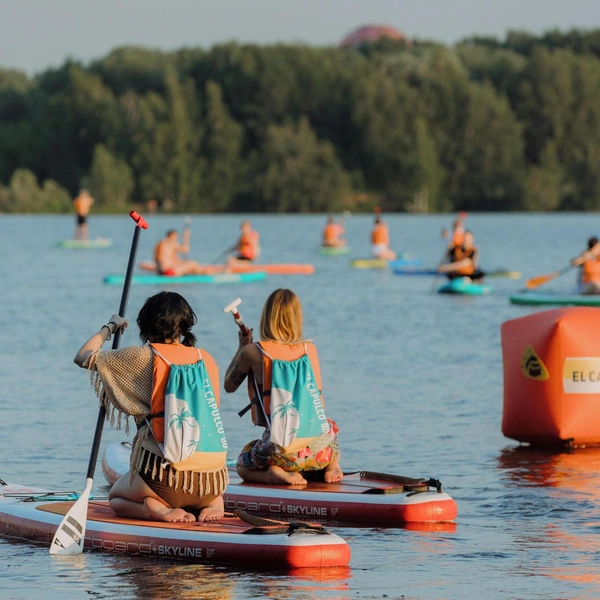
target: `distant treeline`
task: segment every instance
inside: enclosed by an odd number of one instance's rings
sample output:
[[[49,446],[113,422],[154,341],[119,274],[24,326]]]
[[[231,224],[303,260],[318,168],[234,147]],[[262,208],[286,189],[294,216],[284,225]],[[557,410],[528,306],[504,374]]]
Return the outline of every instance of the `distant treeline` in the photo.
[[[450,47],[426,41],[396,42],[387,39],[355,49],[317,48],[294,45],[263,46],[230,44],[168,52],[135,47],[123,47],[86,66],[71,61],[30,78],[15,70],[0,69],[0,211],[57,212],[71,210],[71,198],[83,186],[96,198],[95,210],[115,211],[154,199],[162,209],[190,212],[254,211],[289,212],[368,210],[379,204],[386,211],[430,211],[595,210],[600,208],[600,30],[534,34],[510,32],[504,41],[476,36]]]

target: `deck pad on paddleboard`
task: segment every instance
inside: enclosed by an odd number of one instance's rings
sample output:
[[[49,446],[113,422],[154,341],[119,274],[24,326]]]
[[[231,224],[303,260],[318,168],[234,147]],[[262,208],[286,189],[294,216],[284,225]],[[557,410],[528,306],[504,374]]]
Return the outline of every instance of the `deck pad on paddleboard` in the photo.
[[[485,295],[489,294],[494,290],[490,285],[473,282],[467,278],[458,278],[447,282],[438,288],[437,292],[441,294],[473,295]]]
[[[208,275],[224,273],[241,273],[239,274],[262,272],[269,274],[280,275],[292,275],[296,274],[309,275],[314,273],[315,269],[314,265],[310,264],[280,263],[267,263],[263,264],[246,261],[239,261],[233,264],[207,264],[201,265],[203,272]],[[152,261],[143,261],[138,265],[141,270],[156,272],[156,263]]]
[[[242,481],[234,470],[230,470],[230,482],[224,495],[226,510],[241,509],[275,518],[309,518],[313,520],[338,523],[351,526],[379,526],[396,527],[411,523],[436,523],[453,521],[458,513],[454,499],[433,484],[427,485],[432,480],[399,478],[422,483],[409,485],[399,483],[397,475],[378,474],[395,480],[389,482],[364,471],[346,475],[340,483],[308,482],[306,486],[261,484]],[[128,443],[108,445],[102,459],[102,469],[106,479],[112,485],[120,476],[128,471],[131,448]]]

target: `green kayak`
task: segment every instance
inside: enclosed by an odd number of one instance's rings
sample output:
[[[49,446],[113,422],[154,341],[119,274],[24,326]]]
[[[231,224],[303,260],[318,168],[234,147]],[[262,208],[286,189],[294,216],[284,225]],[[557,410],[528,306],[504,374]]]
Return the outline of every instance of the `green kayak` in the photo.
[[[523,305],[562,305],[585,306],[600,306],[600,295],[563,294],[522,292],[518,294],[511,295],[509,298],[511,303]]]
[[[177,277],[154,274],[140,275],[134,275],[131,282],[136,285],[168,285],[191,284],[204,284],[209,283],[222,284],[263,281],[266,277],[266,273],[261,271],[246,273],[221,273],[209,275],[188,275]],[[125,279],[125,275],[109,275],[104,278],[104,283],[111,285],[122,285]]]

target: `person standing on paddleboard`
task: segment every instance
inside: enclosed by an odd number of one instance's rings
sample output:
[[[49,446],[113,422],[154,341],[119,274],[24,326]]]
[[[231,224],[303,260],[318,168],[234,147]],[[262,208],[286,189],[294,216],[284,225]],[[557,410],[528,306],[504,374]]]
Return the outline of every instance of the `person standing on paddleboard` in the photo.
[[[322,244],[323,247],[343,247],[347,242],[342,237],[345,232],[343,225],[343,218],[337,224],[332,214],[330,215],[324,228],[322,236],[323,237]]]
[[[89,231],[87,221],[91,206],[94,204],[94,200],[86,189],[82,189],[77,197],[73,201],[73,206],[76,213],[76,217],[75,240],[84,241],[88,241],[89,235]]]
[[[185,228],[183,234],[183,239],[181,245],[179,242],[179,233],[175,230],[168,230],[164,238],[157,243],[154,249],[154,257],[158,275],[179,277],[185,275],[199,275],[207,273],[207,268],[196,261],[182,259],[179,255],[188,253],[190,248],[190,238],[191,234],[189,228]]]
[[[260,320],[260,342],[253,343],[252,330],[239,334],[239,346],[226,372],[223,388],[229,393],[235,392],[247,377],[251,403],[239,416],[251,409],[254,424],[265,427],[263,438],[247,443],[237,460],[237,472],[243,480],[261,483],[302,485],[306,483],[304,475],[312,471],[321,471],[325,482],[332,483],[341,481],[343,474],[339,464],[338,428],[335,422],[327,418],[321,390],[321,376],[316,346],[302,337],[302,306],[295,293],[286,289],[278,289],[271,294],[264,305]]]
[[[124,417],[133,416],[138,430],[132,444],[130,470],[115,483],[109,494],[110,507],[119,517],[172,522],[215,521],[224,516],[223,493],[229,480],[226,462],[226,445],[219,414],[219,373],[215,361],[206,350],[195,347],[196,338],[190,329],[197,323],[196,316],[187,301],[177,293],[163,291],[147,299],[136,319],[144,345],[104,351],[101,346],[120,328],[124,330],[128,324],[125,319],[116,315],[85,343],[74,358],[76,364],[91,371],[94,387],[113,424],[116,419],[118,429]],[[171,438],[169,433],[183,432],[192,430],[193,444],[187,439],[176,459],[170,458]],[[212,439],[203,439],[204,431],[209,431]],[[202,419],[197,411],[198,405],[200,412],[209,410]],[[171,413],[174,404],[179,413]]]
[[[596,295],[600,294],[600,243],[597,237],[591,237],[588,241],[588,249],[578,257],[572,260],[571,265],[581,267],[580,271],[579,282],[580,293],[584,295]]]
[[[462,245],[453,246],[449,253],[449,263],[438,266],[438,272],[446,275],[450,280],[463,277],[467,277],[473,281],[477,281],[482,282],[485,275],[478,267],[478,249],[474,242],[474,237],[471,231],[466,230],[464,234]]]

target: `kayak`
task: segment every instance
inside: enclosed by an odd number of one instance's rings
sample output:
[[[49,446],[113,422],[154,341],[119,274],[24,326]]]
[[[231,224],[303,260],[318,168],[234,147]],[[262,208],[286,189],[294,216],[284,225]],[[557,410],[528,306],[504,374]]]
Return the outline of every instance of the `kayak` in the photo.
[[[518,294],[511,295],[509,298],[511,303],[525,305],[562,305],[585,306],[600,306],[600,295],[563,294],[523,292]]]
[[[356,259],[351,261],[351,265],[353,268],[364,269],[385,269],[389,267],[394,268],[398,268],[419,267],[422,263],[421,259],[407,257],[403,258],[400,258],[390,261],[383,259]]]
[[[227,512],[224,519],[212,522],[171,523],[118,518],[110,508],[106,500],[90,499],[85,532],[85,548],[95,550],[152,557],[177,559],[198,563],[233,563],[273,568],[330,567],[347,566],[350,559],[350,549],[346,541],[319,525],[304,523],[299,524],[263,519],[238,510],[235,516]],[[3,535],[35,541],[50,546],[55,532],[64,517],[73,505],[77,495],[72,493],[50,492],[4,482],[0,480],[0,530]]]
[[[441,286],[437,291],[438,293],[447,294],[478,295],[490,294],[493,290],[491,286],[484,284],[474,282],[468,278],[464,277],[451,280]]]
[[[364,471],[345,475],[341,483],[328,483],[312,481],[301,487],[295,486],[259,484],[242,481],[234,470],[230,469],[230,482],[224,495],[225,507],[228,511],[240,509],[274,518],[282,519],[303,517],[348,526],[372,526],[397,527],[412,523],[441,523],[453,521],[457,515],[457,507],[454,499],[443,491],[440,481],[432,479],[416,479]],[[128,471],[131,448],[128,443],[117,444],[107,447],[102,459],[102,471],[108,483],[113,485],[120,476]]]
[[[132,279],[132,284],[145,285],[171,285],[188,284],[211,283],[220,284],[252,282],[261,281],[266,278],[266,273],[261,271],[247,273],[224,273],[208,275],[187,275],[178,277],[162,275],[134,275]],[[104,283],[111,285],[122,285],[125,279],[125,275],[109,275],[104,278]]]
[[[57,243],[57,246],[66,249],[91,249],[106,248],[112,246],[112,240],[108,238],[102,238],[100,237],[93,240],[80,240],[70,239],[62,240]]]
[[[430,276],[439,274],[436,268],[421,268],[399,267],[394,267],[394,273],[398,275],[415,276]],[[522,273],[518,271],[500,270],[485,272],[485,277],[491,277],[515,279],[519,279],[522,277]]]
[[[350,248],[347,246],[321,246],[318,251],[319,254],[325,256],[331,256],[346,255],[350,253]]]
[[[221,273],[250,273],[263,272],[269,274],[279,275],[296,274],[313,274],[315,270],[314,266],[310,264],[296,264],[292,263],[270,264],[259,264],[248,262],[239,262],[230,266],[222,264],[217,265],[211,264],[201,265],[206,275],[211,275]],[[139,264],[139,268],[146,271],[156,272],[156,263],[152,261],[144,261]]]

